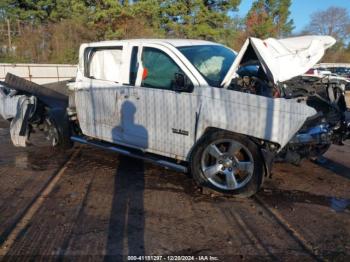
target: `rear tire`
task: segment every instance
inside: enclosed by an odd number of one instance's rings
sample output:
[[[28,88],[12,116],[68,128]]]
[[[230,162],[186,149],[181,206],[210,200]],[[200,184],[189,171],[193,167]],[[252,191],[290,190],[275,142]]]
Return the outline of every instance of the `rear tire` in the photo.
[[[48,113],[46,117],[45,121],[47,121],[49,128],[51,132],[52,140],[52,146],[57,148],[64,149],[68,149],[72,147],[73,143],[70,138],[71,134],[71,130],[70,125],[67,114],[65,109],[59,109],[48,109]]]
[[[258,191],[262,184],[264,171],[263,161],[258,146],[251,140],[248,137],[223,131],[215,131],[206,134],[202,137],[193,151],[190,163],[190,169],[193,177],[198,185],[208,187],[220,192],[232,194],[238,197],[249,197],[253,195]]]

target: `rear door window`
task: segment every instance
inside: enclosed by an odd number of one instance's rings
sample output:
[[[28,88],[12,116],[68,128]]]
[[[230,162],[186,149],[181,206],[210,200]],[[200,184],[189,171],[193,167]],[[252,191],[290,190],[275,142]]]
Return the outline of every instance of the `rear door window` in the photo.
[[[88,54],[87,55],[86,76],[93,79],[103,80],[117,82],[121,82],[122,77],[121,73],[122,67],[122,47],[110,47],[106,48],[94,48],[87,50]]]

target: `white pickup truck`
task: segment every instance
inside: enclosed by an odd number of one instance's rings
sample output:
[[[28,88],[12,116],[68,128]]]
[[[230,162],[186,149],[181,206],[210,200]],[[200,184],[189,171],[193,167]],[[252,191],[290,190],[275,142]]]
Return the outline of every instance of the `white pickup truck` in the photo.
[[[345,117],[346,107],[341,84],[328,81],[319,81],[312,83],[293,78],[304,73],[321,59],[326,49],[334,44],[334,39],[326,36],[307,36],[280,40],[272,39],[262,40],[254,38],[248,39],[239,53],[217,43],[198,40],[179,40],[145,39],[101,42],[82,45],[80,49],[78,71],[75,81],[68,84],[69,92],[58,92],[9,75],[5,82],[0,83],[0,114],[11,122],[11,139],[16,146],[27,146],[31,129],[36,128],[45,131],[53,146],[70,146],[72,141],[102,147],[116,152],[151,161],[157,164],[184,172],[190,171],[197,183],[225,193],[230,193],[240,196],[250,196],[257,191],[270,171],[272,163],[276,157],[295,163],[306,157],[316,156],[325,152],[332,143],[340,143],[349,136],[349,125]]]

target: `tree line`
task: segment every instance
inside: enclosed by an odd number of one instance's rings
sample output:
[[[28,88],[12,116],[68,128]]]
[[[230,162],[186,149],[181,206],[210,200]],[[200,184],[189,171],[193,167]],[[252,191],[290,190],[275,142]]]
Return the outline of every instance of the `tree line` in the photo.
[[[237,13],[241,0],[141,0],[135,1],[119,0],[0,0],[0,62],[68,63],[77,63],[79,45],[84,42],[131,38],[190,38],[210,40],[222,43],[238,50],[246,38],[250,36],[262,38],[273,37],[286,37],[291,35],[294,28],[294,23],[290,16],[291,0],[255,0],[245,18],[239,17]],[[346,9],[334,8],[313,14],[309,27],[305,28],[305,33],[322,34],[330,34],[339,39],[339,43],[326,58],[330,61],[350,62],[350,49],[348,45],[350,30],[350,20]],[[330,23],[324,25],[325,20]]]

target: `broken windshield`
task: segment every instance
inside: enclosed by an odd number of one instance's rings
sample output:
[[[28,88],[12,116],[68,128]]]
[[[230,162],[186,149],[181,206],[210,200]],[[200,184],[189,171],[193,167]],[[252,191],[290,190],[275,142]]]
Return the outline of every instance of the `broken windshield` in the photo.
[[[220,85],[227,73],[237,55],[231,50],[223,46],[219,45],[198,45],[196,46],[184,46],[178,48],[183,55],[191,62],[202,75],[206,80],[210,86],[216,87],[220,87]]]

